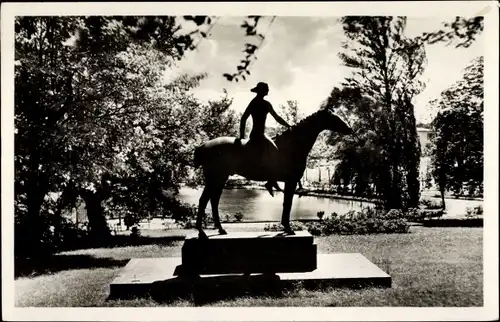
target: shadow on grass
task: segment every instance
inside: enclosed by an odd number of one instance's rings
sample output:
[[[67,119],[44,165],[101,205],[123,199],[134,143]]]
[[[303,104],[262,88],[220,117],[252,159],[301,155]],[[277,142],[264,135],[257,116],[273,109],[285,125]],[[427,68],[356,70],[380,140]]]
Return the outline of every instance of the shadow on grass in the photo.
[[[483,218],[473,218],[469,219],[429,219],[421,221],[421,224],[425,227],[430,227],[428,228],[435,227],[474,227],[476,228],[483,227]]]
[[[15,278],[24,277],[32,277],[67,270],[93,268],[103,268],[123,266],[127,263],[129,259],[123,260],[116,260],[112,258],[100,258],[89,255],[69,254],[47,254],[40,251],[31,251],[32,255],[24,255],[16,254],[14,269]],[[81,249],[89,249],[110,248],[132,246],[159,245],[164,246],[172,246],[178,241],[184,240],[185,236],[158,236],[160,237],[143,236],[117,235],[98,242],[86,240],[81,240],[70,245],[66,245],[60,252],[69,251],[73,251]]]
[[[129,285],[124,285],[118,289],[112,289],[107,300],[150,298],[158,303],[165,304],[169,304],[181,300],[186,300],[198,306],[245,296],[269,296],[276,297],[285,296],[284,291],[279,284],[280,281],[278,276],[256,276],[246,277],[239,275],[224,275],[226,276],[201,277],[178,277],[168,280],[153,282],[152,284],[144,285],[133,284]]]
[[[16,258],[14,266],[15,278],[24,277],[33,277],[41,275],[54,273],[67,270],[98,268],[111,268],[124,266],[130,259],[118,260],[111,258],[100,258],[89,255],[63,255],[59,254],[35,258]]]
[[[175,242],[184,240],[185,236],[148,236],[142,236],[121,235],[111,236],[108,243],[99,247],[94,248],[104,248],[117,247],[134,246],[157,245],[168,246],[172,246]]]
[[[112,290],[107,300],[150,298],[160,304],[171,304],[177,301],[188,301],[197,306],[209,305],[221,301],[228,301],[244,297],[261,297],[284,298],[288,297],[298,290],[328,291],[334,288],[362,289],[368,287],[381,287],[368,282],[354,282],[346,280],[338,280],[327,283],[312,281],[306,282],[281,280],[278,275],[263,275],[259,274],[250,276],[232,275],[193,277],[178,277],[168,280],[154,282],[148,285],[131,284]],[[382,287],[391,287],[387,285]]]

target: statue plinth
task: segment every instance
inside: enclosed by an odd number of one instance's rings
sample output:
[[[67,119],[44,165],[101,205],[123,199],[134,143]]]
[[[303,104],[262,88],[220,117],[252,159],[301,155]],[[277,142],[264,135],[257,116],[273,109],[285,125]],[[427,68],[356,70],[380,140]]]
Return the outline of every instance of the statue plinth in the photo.
[[[310,233],[303,231],[299,231],[294,235],[285,235],[279,232],[232,232],[227,235],[208,235],[208,239],[200,239],[197,233],[187,236],[182,249],[182,263],[175,275],[192,274],[200,275],[205,274],[234,274],[269,273],[308,272],[314,271],[317,267],[317,248]]]
[[[227,235],[208,234],[208,239],[199,239],[197,233],[186,237],[182,250],[182,257],[132,258],[110,285],[110,298],[124,298],[146,295],[169,299],[182,297],[189,298],[194,295],[202,297],[228,293],[246,295],[249,291],[253,294],[267,294],[288,287],[294,287],[299,283],[308,290],[327,287],[363,287],[368,286],[391,287],[391,277],[362,255],[358,253],[317,254],[317,250],[312,237],[308,232],[298,231],[295,236],[272,232],[231,232]]]

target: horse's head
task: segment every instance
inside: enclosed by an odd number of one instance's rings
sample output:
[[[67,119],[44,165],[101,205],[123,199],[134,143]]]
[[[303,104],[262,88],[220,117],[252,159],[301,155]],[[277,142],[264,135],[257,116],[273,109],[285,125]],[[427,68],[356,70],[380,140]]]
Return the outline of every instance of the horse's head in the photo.
[[[328,108],[324,110],[324,117],[323,121],[326,127],[326,129],[335,132],[342,134],[348,135],[353,133],[353,132],[352,128],[330,109],[329,110]]]

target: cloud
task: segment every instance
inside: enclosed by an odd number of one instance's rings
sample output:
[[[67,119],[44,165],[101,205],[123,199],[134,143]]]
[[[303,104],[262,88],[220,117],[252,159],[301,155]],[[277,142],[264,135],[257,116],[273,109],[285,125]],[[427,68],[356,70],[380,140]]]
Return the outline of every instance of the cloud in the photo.
[[[272,17],[263,17],[259,23],[259,32],[267,34],[264,44],[257,53],[258,58],[250,68],[251,73],[244,82],[228,82],[221,74],[235,72],[238,64],[245,56],[243,49],[246,42],[258,42],[257,38],[245,37],[245,32],[240,26],[245,17],[221,17],[211,31],[210,36],[202,41],[197,51],[189,54],[179,63],[179,71],[192,73],[199,72],[207,72],[210,76],[203,81],[198,89],[200,99],[220,98],[223,94],[221,90],[226,89],[233,99],[233,109],[242,112],[254,95],[249,91],[258,81],[264,81],[270,84],[270,94],[268,98],[274,106],[285,104],[287,100],[298,100],[301,111],[306,114],[312,113],[329,94],[334,86],[339,86],[343,79],[350,74],[349,69],[343,67],[337,55],[341,50],[340,44],[344,37],[341,25],[337,17],[286,17],[278,16],[267,30]],[[422,78],[429,80],[427,87],[414,101],[417,119],[425,118],[428,113],[426,104],[460,76],[462,70],[472,58],[482,54],[483,46],[482,37],[470,49],[457,49],[439,44],[427,46],[428,66]],[[442,21],[447,21],[446,17],[439,19],[428,18],[408,19],[406,34],[413,36],[439,28]]]

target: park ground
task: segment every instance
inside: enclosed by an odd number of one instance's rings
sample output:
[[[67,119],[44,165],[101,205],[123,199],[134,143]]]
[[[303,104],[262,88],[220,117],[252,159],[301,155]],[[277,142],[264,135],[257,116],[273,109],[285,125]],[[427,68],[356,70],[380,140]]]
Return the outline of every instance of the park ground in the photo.
[[[136,307],[187,306],[310,306],[333,307],[356,306],[366,307],[375,306],[424,307],[470,307],[483,305],[483,228],[426,228],[419,226],[412,226],[409,234],[389,234],[315,237],[319,253],[360,253],[391,275],[393,280],[392,288],[306,290],[300,287],[279,295],[269,296],[245,295],[229,298],[205,298],[203,302],[182,299],[166,302],[157,301],[150,296],[126,300],[109,300],[109,285],[129,259],[140,257],[179,257],[184,236],[192,231],[173,228],[162,230],[142,230],[143,240],[148,241],[140,245],[109,248],[87,249],[60,253],[38,265],[16,267],[17,275],[15,282],[15,305],[22,307]],[[265,224],[225,224],[227,231],[262,231]]]

